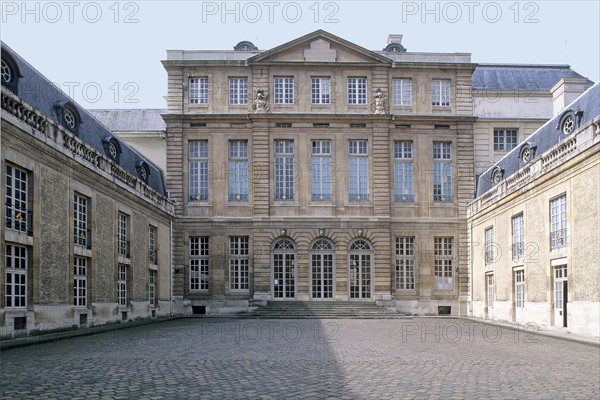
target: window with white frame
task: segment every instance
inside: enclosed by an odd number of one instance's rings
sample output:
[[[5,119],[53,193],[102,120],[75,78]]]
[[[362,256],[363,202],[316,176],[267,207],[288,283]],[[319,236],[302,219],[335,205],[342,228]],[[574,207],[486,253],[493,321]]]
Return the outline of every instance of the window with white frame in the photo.
[[[274,104],[294,104],[294,77],[274,77]]]
[[[242,236],[238,237],[229,237],[229,274],[230,290],[249,290],[249,238],[246,236]]]
[[[394,143],[394,189],[395,201],[400,202],[410,202],[414,201],[413,182],[413,160],[412,141],[399,141]]]
[[[74,194],[74,243],[80,246],[89,247],[91,243],[90,231],[88,228],[88,205],[89,203],[87,198],[78,194]]]
[[[433,192],[434,202],[453,202],[452,187],[452,168],[451,143],[445,142],[433,142],[433,149],[434,171],[434,190]]]
[[[347,96],[348,104],[366,104],[367,94],[367,77],[350,77],[347,81]]]
[[[118,294],[118,305],[124,307],[122,306],[127,306],[128,296],[128,269],[127,265],[119,264],[118,267],[117,288]]]
[[[567,245],[567,232],[566,203],[566,194],[563,195],[550,201],[550,226],[551,230],[550,235],[550,248],[553,249]]]
[[[31,212],[28,210],[29,178],[28,172],[22,169],[6,164],[5,187],[5,226],[8,228],[31,234],[32,220]]]
[[[189,201],[207,201],[209,192],[208,181],[208,140],[189,141]]]
[[[27,307],[28,255],[27,247],[18,245],[6,244],[5,249],[5,263],[4,267],[5,273],[5,307],[9,308],[16,307]]]
[[[368,201],[369,197],[368,192],[368,144],[367,140],[349,140],[349,153],[348,157],[349,169],[349,201],[355,202]]]
[[[312,201],[328,201],[332,200],[331,173],[331,140],[314,140],[312,143],[312,156],[311,160],[312,168]]]
[[[485,249],[484,254],[486,268],[490,266],[494,263],[494,242],[493,227],[488,227],[490,228],[485,229]]]
[[[524,295],[525,291],[524,288],[525,280],[524,269],[514,270],[515,280],[515,306],[518,308],[524,308],[524,301],[525,297]]]
[[[190,237],[189,251],[190,257],[189,261],[190,269],[190,290],[194,291],[201,290],[209,290],[209,237]]]
[[[294,141],[287,139],[285,140],[275,140],[275,161],[274,165],[275,171],[275,200],[293,200],[294,196]]]
[[[509,151],[513,149],[517,146],[518,140],[518,129],[494,129],[493,139],[494,143],[494,151]]]
[[[156,270],[149,270],[148,292],[148,298],[150,307],[151,306],[155,306],[156,304],[156,276],[157,274]]]
[[[392,87],[393,105],[398,106],[412,106],[412,79],[392,79]]]
[[[494,275],[492,274],[487,274],[486,276],[487,296],[487,305],[488,309],[493,308],[494,300]]]
[[[396,239],[396,290],[415,290],[415,248],[414,237],[400,237]]]
[[[229,78],[229,105],[244,105],[248,103],[248,78],[244,77],[239,78]]]
[[[75,306],[87,306],[87,281],[88,263],[88,259],[83,257],[75,256],[74,259],[74,279],[73,298]]]
[[[157,251],[157,228],[149,224],[148,231],[148,248],[149,264],[157,264],[158,260]]]
[[[248,201],[248,140],[231,140],[229,143],[229,195],[228,197],[230,201]]]
[[[434,267],[435,289],[440,290],[454,290],[453,276],[454,260],[453,241],[453,237],[434,237]]]
[[[189,104],[208,104],[208,78],[189,78]]]
[[[312,104],[331,104],[331,83],[330,78],[326,77],[312,77],[311,80],[311,100]]]
[[[522,213],[513,217],[512,218],[512,259],[515,261],[524,258],[524,221]]]
[[[437,106],[450,107],[450,80],[432,80],[432,105]]]
[[[130,256],[130,252],[129,229],[129,217],[126,213],[118,212],[118,229],[117,233],[118,243],[118,255],[127,258],[131,257]]]

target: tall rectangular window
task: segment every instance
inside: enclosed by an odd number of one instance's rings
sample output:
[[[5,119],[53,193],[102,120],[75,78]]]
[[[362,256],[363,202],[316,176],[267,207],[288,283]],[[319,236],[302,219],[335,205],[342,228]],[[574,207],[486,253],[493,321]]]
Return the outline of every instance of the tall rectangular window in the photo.
[[[312,156],[311,160],[312,168],[312,201],[328,201],[332,199],[331,176],[331,140],[314,140],[312,143]]]
[[[524,224],[523,215],[522,213],[512,218],[512,259],[515,261],[520,259],[524,257]]]
[[[275,161],[274,165],[275,171],[275,200],[293,200],[294,196],[294,140],[275,140]]]
[[[74,293],[73,297],[75,306],[87,306],[87,280],[88,262],[87,258],[75,256],[74,259],[74,288],[73,286]]]
[[[434,273],[435,289],[440,290],[454,290],[453,275],[454,264],[453,241],[453,237],[436,237],[434,240]]]
[[[450,107],[450,80],[432,80],[432,105],[437,106]]]
[[[189,201],[207,201],[209,192],[208,183],[208,140],[189,141]]]
[[[88,227],[88,199],[80,195],[76,194],[74,196],[74,243],[77,245],[89,248],[91,244],[91,233]]]
[[[30,234],[31,234],[32,220],[31,212],[28,208],[28,176],[26,171],[7,164],[6,166],[5,185],[5,227]]]
[[[313,77],[311,80],[311,100],[312,104],[331,104],[331,85],[330,78],[320,78]]]
[[[493,308],[494,298],[494,275],[492,274],[488,274],[486,275],[487,297],[487,305],[488,309]]]
[[[128,296],[128,267],[120,263],[118,266],[117,288],[118,294],[118,306],[127,306]]]
[[[394,187],[395,201],[402,202],[410,202],[414,201],[413,184],[413,165],[412,142],[408,141],[394,142]]]
[[[118,255],[128,258],[130,257],[130,252],[129,229],[129,215],[119,212],[118,215],[118,230],[117,234],[118,242]]]
[[[294,104],[294,77],[275,77],[274,80],[274,104]]]
[[[349,153],[348,157],[349,165],[349,201],[354,202],[368,201],[368,144],[367,140],[349,140]]]
[[[157,228],[149,224],[148,231],[148,248],[149,264],[157,264],[158,260],[157,251]]]
[[[27,247],[7,244],[5,247],[5,307],[27,307],[27,285],[28,263],[28,256]]]
[[[229,274],[230,290],[249,290],[249,239],[246,235],[242,237],[229,237]]]
[[[367,92],[367,77],[350,77],[347,82],[348,104],[366,104]]]
[[[550,245],[551,249],[558,248],[567,245],[567,229],[566,206],[566,194],[565,194],[555,199],[551,200],[550,205],[550,226],[551,230],[550,235]]]
[[[392,79],[392,85],[393,105],[398,106],[412,106],[412,79]]]
[[[208,78],[189,78],[189,104],[208,104]]]
[[[230,201],[248,201],[248,140],[231,140],[229,143],[229,195],[228,197]]]
[[[452,187],[452,168],[451,143],[443,142],[434,142],[433,147],[434,173],[434,202],[453,202]]]
[[[491,266],[494,262],[494,244],[493,227],[492,227],[485,229],[485,263],[486,267]]]
[[[517,146],[518,133],[518,129],[494,129],[494,138],[493,136],[494,144],[494,151],[509,151],[513,149]]]
[[[524,287],[524,283],[525,278],[523,269],[519,270],[515,270],[514,275],[515,273],[515,306],[518,308],[524,308],[524,298],[525,298],[524,294],[525,292]]]
[[[190,255],[190,290],[209,290],[209,237],[190,237],[190,243],[189,247]]]
[[[244,105],[248,103],[248,78],[244,77],[242,78],[229,78],[229,105]]]
[[[415,250],[414,237],[400,237],[396,239],[396,290],[415,290]]]
[[[154,270],[149,270],[148,292],[148,298],[150,307],[151,306],[155,306],[156,304],[156,276],[157,272]]]

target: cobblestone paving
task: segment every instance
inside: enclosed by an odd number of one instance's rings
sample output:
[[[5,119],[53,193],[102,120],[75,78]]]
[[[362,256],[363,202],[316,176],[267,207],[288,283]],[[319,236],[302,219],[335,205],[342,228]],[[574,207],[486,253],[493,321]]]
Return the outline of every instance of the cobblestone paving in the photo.
[[[458,319],[366,320],[247,320],[198,318],[178,320],[4,351],[0,355],[0,399],[196,399],[281,399],[285,398],[322,399],[402,399],[425,398],[439,399],[482,398],[558,399],[563,398],[600,399],[600,349],[594,347]]]

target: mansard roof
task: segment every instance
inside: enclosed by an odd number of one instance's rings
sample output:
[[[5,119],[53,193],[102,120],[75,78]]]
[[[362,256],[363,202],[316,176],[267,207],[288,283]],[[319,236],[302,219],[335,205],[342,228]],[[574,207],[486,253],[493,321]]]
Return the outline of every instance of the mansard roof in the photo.
[[[563,78],[569,78],[574,77],[583,78],[581,75],[571,69],[569,65],[542,65],[520,64],[478,64],[472,76],[472,86],[474,90],[493,90],[516,91],[537,91],[550,92],[550,89]],[[594,83],[588,80],[589,85]]]
[[[166,125],[160,113],[166,113],[166,110],[160,109],[89,109],[88,112],[104,125],[114,132],[166,132]]]
[[[519,171],[527,165],[533,163],[549,150],[572,138],[572,134],[565,134],[562,129],[565,121],[570,115],[574,118],[573,133],[600,117],[600,83],[596,83],[554,117],[507,154],[495,164],[478,177],[476,197],[479,197]],[[527,163],[523,159],[523,154],[528,148],[530,152],[530,159]],[[494,182],[493,175],[495,171],[499,171],[501,178],[500,182]]]
[[[25,102],[58,125],[64,126],[69,131],[77,136],[84,142],[103,154],[107,154],[107,143],[108,139],[115,142],[120,152],[117,160],[112,160],[132,176],[139,177],[140,166],[145,165],[149,171],[147,184],[162,195],[166,194],[166,186],[162,170],[150,160],[144,157],[120,139],[89,112],[79,105],[2,41],[1,46],[3,58],[10,59],[16,64],[20,76],[16,82],[16,88],[5,85],[3,80],[2,85],[13,92]],[[66,126],[61,115],[66,106],[76,114],[78,121],[76,132]]]

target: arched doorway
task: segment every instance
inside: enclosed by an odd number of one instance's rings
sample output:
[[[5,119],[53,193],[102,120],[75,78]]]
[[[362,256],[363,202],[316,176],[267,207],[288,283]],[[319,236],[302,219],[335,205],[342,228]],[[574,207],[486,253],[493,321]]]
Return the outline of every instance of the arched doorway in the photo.
[[[272,289],[273,297],[285,299],[294,298],[296,294],[296,280],[295,269],[296,251],[295,244],[289,239],[281,239],[276,242],[273,248],[272,265],[272,273],[273,277],[272,284]]]
[[[372,291],[372,249],[370,244],[365,240],[360,239],[355,241],[350,245],[349,256],[349,271],[348,275],[349,279],[349,293],[350,299],[370,299]]]
[[[325,239],[318,239],[313,245],[311,249],[311,298],[316,299],[327,299],[334,298],[334,284],[335,280],[334,265],[334,247],[333,243]]]

